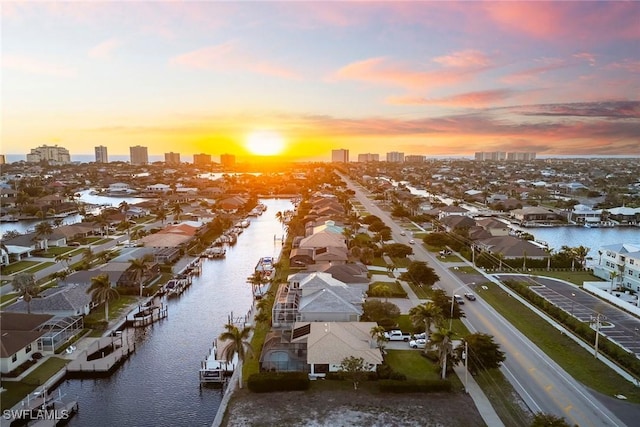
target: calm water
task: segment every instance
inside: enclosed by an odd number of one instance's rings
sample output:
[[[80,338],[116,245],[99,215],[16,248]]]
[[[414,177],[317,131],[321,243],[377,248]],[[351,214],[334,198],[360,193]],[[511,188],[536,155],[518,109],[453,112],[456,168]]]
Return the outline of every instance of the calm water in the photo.
[[[274,245],[274,235],[282,237],[282,226],[275,218],[275,212],[291,209],[292,205],[289,200],[262,200],[269,208],[261,217],[251,218],[251,224],[239,238],[236,245],[228,249],[226,259],[204,261],[202,274],[180,298],[169,300],[169,315],[167,319],[146,328],[137,329],[137,350],[110,378],[85,380],[67,380],[60,387],[68,397],[78,397],[80,412],[70,421],[69,426],[111,427],[115,425],[126,426],[211,426],[222,396],[220,389],[200,387],[198,370],[214,339],[221,333],[231,311],[238,316],[246,314],[252,303],[251,287],[246,281],[261,256],[278,256],[281,248],[280,240]]]

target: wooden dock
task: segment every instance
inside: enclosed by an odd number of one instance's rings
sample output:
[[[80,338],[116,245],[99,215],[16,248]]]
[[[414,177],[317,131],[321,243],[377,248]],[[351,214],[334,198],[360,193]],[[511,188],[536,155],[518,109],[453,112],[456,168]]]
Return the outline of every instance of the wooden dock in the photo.
[[[138,306],[138,308],[127,315],[126,322],[126,326],[141,327],[146,326],[151,324],[158,320],[168,317],[168,306],[161,301],[157,302],[154,299],[146,304]]]
[[[67,366],[67,373],[71,376],[109,376],[135,349],[135,342],[132,334],[126,329],[120,333],[112,336],[103,337],[91,344],[87,349],[82,351],[75,360],[72,360]]]

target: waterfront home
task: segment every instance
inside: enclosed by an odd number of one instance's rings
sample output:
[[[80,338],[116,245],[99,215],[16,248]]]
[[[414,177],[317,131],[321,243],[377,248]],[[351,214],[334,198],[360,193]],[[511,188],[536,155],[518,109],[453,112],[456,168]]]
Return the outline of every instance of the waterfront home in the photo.
[[[457,229],[469,229],[476,226],[476,221],[472,218],[468,216],[464,215],[449,215],[451,216],[446,216],[441,219],[440,223],[445,227],[446,231],[451,232]]]
[[[322,231],[301,239],[298,246],[300,248],[326,248],[330,247],[339,248],[347,248],[346,242],[346,238],[342,235],[331,233],[326,231]]]
[[[509,216],[517,221],[522,225],[534,225],[538,223],[544,223],[544,224],[562,221],[563,217],[557,212],[551,209],[535,206],[537,207],[525,207],[521,209],[517,209],[510,211]]]
[[[225,211],[229,213],[233,213],[244,206],[247,202],[249,198],[235,195],[237,196],[228,197],[221,200],[216,203],[216,206]]]
[[[481,251],[486,251],[492,254],[501,254],[506,259],[522,258],[525,257],[529,259],[545,259],[549,257],[549,253],[535,243],[512,236],[497,236],[486,239],[482,239],[474,242],[474,246]]]
[[[459,206],[451,205],[450,205],[435,209],[438,211],[438,219],[442,219],[448,216],[456,215],[458,216],[463,215],[467,215],[469,212],[469,210],[463,207]]]
[[[332,277],[329,273],[319,272],[301,272],[289,276],[286,284],[281,284],[277,291],[274,305],[272,310],[273,328],[289,327],[296,321],[301,320],[304,315],[316,321],[358,321],[362,313],[362,306],[365,294],[361,286],[354,286],[348,285]]]
[[[28,314],[20,313],[0,312],[0,323],[2,326],[2,339],[0,342],[0,373],[7,374],[31,359],[34,353],[42,349],[41,339],[47,332],[40,327],[55,316],[51,315],[43,314]]]
[[[66,240],[72,240],[81,238],[89,236],[89,235],[99,233],[101,227],[94,223],[84,222],[70,225],[64,225],[59,227],[54,230],[58,233],[64,236]]]
[[[109,185],[107,192],[110,194],[127,194],[131,192],[132,191],[130,188],[129,184],[121,182],[117,182]]]
[[[501,221],[494,218],[476,218],[476,224],[483,229],[490,233],[491,236],[506,236],[510,234],[510,230],[509,226],[505,223]]]
[[[61,317],[77,316],[89,314],[94,305],[87,291],[90,285],[89,283],[71,283],[64,285],[58,286],[44,290],[31,300],[29,306],[31,313],[45,314],[49,314]],[[22,300],[16,302],[5,309],[8,312],[13,312],[26,313],[28,308],[26,301]]]
[[[577,224],[592,224],[599,223],[602,221],[602,217],[603,209],[594,209],[590,206],[579,204],[575,205],[568,215],[568,221]]]
[[[345,247],[323,247],[319,248],[313,248],[313,260],[315,264],[321,264],[334,265],[345,264],[348,259],[348,249]]]
[[[145,190],[148,192],[159,193],[166,193],[171,191],[171,186],[166,184],[162,184],[158,183],[159,184],[154,184],[146,186]]]
[[[611,283],[613,288],[625,288],[636,292],[640,292],[640,243],[620,243],[616,244],[602,246],[598,250],[599,257],[598,264],[593,266],[593,274],[602,279]],[[613,278],[612,273],[616,273]]]
[[[616,221],[622,225],[635,225],[640,224],[640,208],[632,208],[622,206],[624,207],[618,207],[607,210],[609,219]]]
[[[311,376],[323,376],[327,373],[340,371],[343,360],[349,357],[362,358],[369,371],[375,372],[378,365],[383,363],[382,353],[369,331],[378,324],[374,322],[313,322],[309,323],[295,322],[292,337],[292,343],[305,343],[307,370]]]

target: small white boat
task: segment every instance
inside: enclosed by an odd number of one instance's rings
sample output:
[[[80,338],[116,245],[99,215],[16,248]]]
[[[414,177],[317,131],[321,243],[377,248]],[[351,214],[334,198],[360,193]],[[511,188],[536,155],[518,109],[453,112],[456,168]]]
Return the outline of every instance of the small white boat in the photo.
[[[220,345],[220,351],[218,351],[218,342],[216,340],[205,359],[201,363],[201,367],[199,372],[200,382],[205,383],[221,383],[225,382],[227,378],[231,376],[238,363],[238,357],[236,352],[231,361],[225,360],[221,356],[228,342],[222,342]]]

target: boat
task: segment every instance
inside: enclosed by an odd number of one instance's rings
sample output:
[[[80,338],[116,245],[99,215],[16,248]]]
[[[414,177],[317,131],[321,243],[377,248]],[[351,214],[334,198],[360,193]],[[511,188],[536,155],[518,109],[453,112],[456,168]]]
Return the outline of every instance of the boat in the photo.
[[[269,282],[267,283],[259,286],[255,286],[253,292],[254,299],[259,300],[263,298],[267,293],[269,289],[270,284]]]
[[[205,359],[201,363],[201,367],[199,371],[200,383],[224,383],[232,374],[238,363],[238,357],[236,352],[231,361],[222,358],[221,355],[229,342],[222,342],[219,347],[216,340]]]
[[[273,258],[271,257],[263,257],[261,258],[260,258],[255,268],[255,273],[260,273],[266,276],[271,276],[271,275],[275,269],[274,265],[273,264]]]
[[[217,259],[224,258],[226,254],[226,250],[222,247],[218,246],[214,246],[206,249],[203,254],[204,257],[211,259]]]

